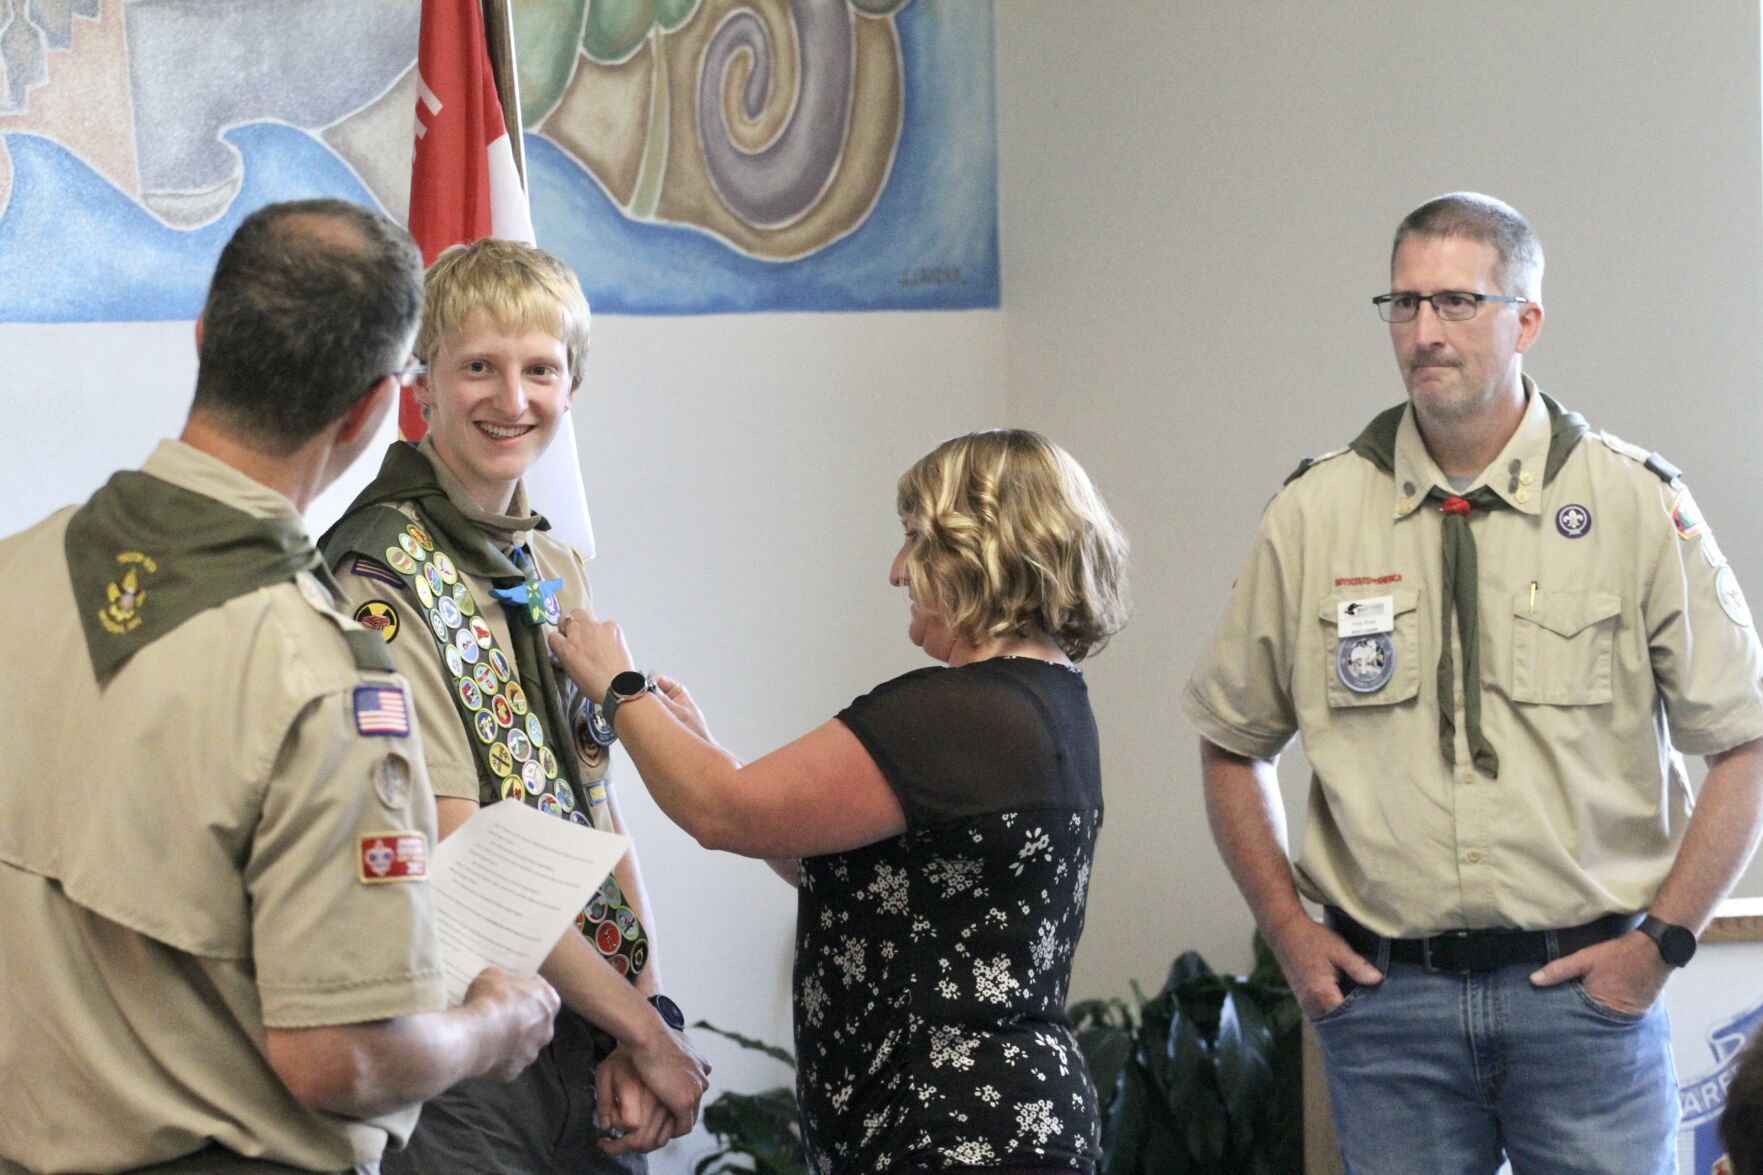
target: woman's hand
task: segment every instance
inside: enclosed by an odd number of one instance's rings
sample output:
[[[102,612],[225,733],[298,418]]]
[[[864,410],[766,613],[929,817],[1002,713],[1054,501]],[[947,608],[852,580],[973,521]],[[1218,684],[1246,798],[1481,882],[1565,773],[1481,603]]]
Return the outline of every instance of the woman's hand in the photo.
[[[706,742],[714,743],[702,714],[684,685],[675,679],[663,674],[657,674],[655,678],[656,691],[668,709],[684,726]]]
[[[620,627],[614,621],[597,621],[587,609],[575,609],[561,618],[555,632],[547,634],[548,645],[567,674],[588,697],[597,703],[604,699],[610,688],[613,676],[635,668]]]

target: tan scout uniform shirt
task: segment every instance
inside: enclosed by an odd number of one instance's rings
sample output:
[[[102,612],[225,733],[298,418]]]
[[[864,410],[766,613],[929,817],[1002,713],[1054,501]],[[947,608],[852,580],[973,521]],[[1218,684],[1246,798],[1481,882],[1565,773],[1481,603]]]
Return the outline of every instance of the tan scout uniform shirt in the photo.
[[[429,776],[436,796],[480,801],[480,788],[471,732],[461,719],[450,680],[424,614],[406,592],[351,570],[356,556],[346,556],[334,569],[351,615],[373,601],[393,608],[397,624],[389,645],[399,672],[409,681],[423,734]],[[524,544],[533,558],[540,579],[562,579],[556,599],[563,613],[590,606],[591,598],[584,562],[572,546],[532,528],[540,518],[531,511],[523,486],[518,484],[507,515],[490,514],[480,508],[435,454],[431,441],[425,440],[417,447],[435,469],[437,480],[454,505],[505,553]],[[557,754],[576,753],[584,789],[606,779],[610,754],[579,729],[574,706],[566,706],[573,729],[547,732]],[[513,660],[514,654],[505,609],[489,595],[493,585],[460,571],[460,581],[468,587],[499,648]],[[588,804],[585,810],[598,828],[611,831],[608,803]],[[558,684],[573,693],[568,676],[558,669]],[[397,507],[415,520],[415,508],[401,503]],[[444,549],[444,540],[437,534],[434,541]]]
[[[360,834],[413,829],[433,841],[434,811],[414,730],[409,738],[358,735],[352,696],[358,685],[401,685],[396,676],[358,671],[340,632],[347,623],[311,576],[256,590],[195,616],[139,652],[98,689],[75,611],[104,601],[74,600],[62,547],[70,509],[0,544],[0,575],[15,602],[8,657],[18,684],[0,739],[0,891],[6,940],[0,952],[0,1156],[38,1172],[108,1172],[174,1159],[216,1141],[240,1154],[323,1171],[377,1161],[389,1135],[402,1141],[415,1123],[417,1108],[365,1122],[314,1112],[296,1103],[263,1057],[265,1030],[362,1022],[445,1007],[426,883],[363,884],[358,872]],[[261,517],[293,516],[288,500],[192,447],[165,441],[143,471]],[[374,786],[390,755],[400,756],[409,787]]]
[[[1333,904],[1382,934],[1408,937],[1461,928],[1554,928],[1646,907],[1671,866],[1692,806],[1678,751],[1706,756],[1763,736],[1763,657],[1735,577],[1687,496],[1643,465],[1646,453],[1604,434],[1585,435],[1551,484],[1542,485],[1550,432],[1546,407],[1527,379],[1528,406],[1517,432],[1474,486],[1489,486],[1510,508],[1474,512],[1469,521],[1478,553],[1483,731],[1499,756],[1498,779],[1474,770],[1468,748],[1455,623],[1456,763],[1445,763],[1440,748],[1436,671],[1441,649],[1441,513],[1425,495],[1434,485],[1455,493],[1424,447],[1409,408],[1397,430],[1394,477],[1349,451],[1324,460],[1283,489],[1269,505],[1219,626],[1184,692],[1184,711],[1208,740],[1238,754],[1270,760],[1299,732],[1314,770],[1297,878],[1306,897]],[[1341,604],[1390,596],[1393,661],[1386,684],[1366,693],[1347,688],[1339,665]],[[1360,685],[1378,679],[1361,665]]]

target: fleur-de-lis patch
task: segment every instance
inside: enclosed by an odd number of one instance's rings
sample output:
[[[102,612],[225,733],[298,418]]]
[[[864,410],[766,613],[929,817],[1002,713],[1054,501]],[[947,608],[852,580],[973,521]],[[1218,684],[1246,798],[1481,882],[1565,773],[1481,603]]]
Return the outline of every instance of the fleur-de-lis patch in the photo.
[[[114,634],[123,634],[137,629],[143,622],[142,612],[150,594],[143,580],[157,572],[157,563],[149,556],[141,552],[130,551],[117,554],[116,561],[124,570],[122,575],[106,586],[106,602],[98,611],[98,618],[105,629]]]

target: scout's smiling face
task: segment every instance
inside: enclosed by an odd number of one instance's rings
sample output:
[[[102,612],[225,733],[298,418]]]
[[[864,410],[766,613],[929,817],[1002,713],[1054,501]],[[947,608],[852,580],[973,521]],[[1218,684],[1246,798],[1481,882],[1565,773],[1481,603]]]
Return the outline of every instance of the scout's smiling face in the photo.
[[[564,342],[542,329],[501,327],[487,311],[478,308],[466,318],[462,327],[441,341],[415,388],[415,398],[424,410],[437,454],[483,509],[499,513],[507,510],[516,484],[549,445],[566,419],[576,391]]]

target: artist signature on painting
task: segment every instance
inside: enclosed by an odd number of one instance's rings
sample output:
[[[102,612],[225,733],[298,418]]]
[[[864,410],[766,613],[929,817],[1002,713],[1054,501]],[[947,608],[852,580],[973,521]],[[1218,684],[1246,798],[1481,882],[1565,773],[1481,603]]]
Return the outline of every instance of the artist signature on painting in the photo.
[[[927,285],[961,285],[967,283],[960,266],[916,266],[902,269],[898,283],[904,287]]]

